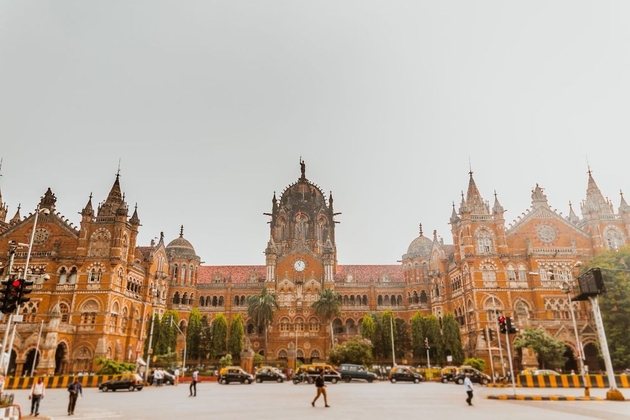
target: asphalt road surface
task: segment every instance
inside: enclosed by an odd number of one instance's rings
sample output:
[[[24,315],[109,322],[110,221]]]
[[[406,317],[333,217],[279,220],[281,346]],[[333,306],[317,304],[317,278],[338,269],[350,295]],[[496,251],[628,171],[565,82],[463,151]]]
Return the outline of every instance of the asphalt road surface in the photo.
[[[513,394],[512,388],[489,388],[476,386],[473,406],[466,405],[464,387],[456,384],[426,383],[422,384],[377,382],[371,384],[360,382],[327,384],[330,408],[325,408],[321,397],[314,409],[310,403],[316,392],[315,385],[270,382],[252,385],[205,383],[198,384],[196,397],[189,397],[188,385],[153,387],[133,392],[122,390],[104,393],[95,388],[85,388],[83,397],[79,398],[73,419],[180,420],[211,419],[246,419],[250,420],[281,419],[300,419],[387,420],[428,418],[442,420],[452,419],[469,420],[507,419],[514,420],[579,419],[630,420],[630,389],[621,390],[628,402],[598,401],[505,401],[486,399],[486,395]],[[62,389],[49,389],[41,405],[40,414],[53,419],[67,418],[68,391]],[[583,395],[582,389],[529,389],[515,388],[518,395]],[[15,402],[21,405],[23,414],[29,414],[30,408],[27,391],[9,391],[15,393]],[[591,397],[604,397],[606,389],[591,389]]]

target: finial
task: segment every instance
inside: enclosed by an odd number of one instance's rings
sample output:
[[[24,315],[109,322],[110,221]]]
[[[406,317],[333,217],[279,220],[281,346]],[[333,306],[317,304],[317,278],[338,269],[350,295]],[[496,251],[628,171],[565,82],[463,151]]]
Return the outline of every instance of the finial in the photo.
[[[178,237],[182,238],[183,236],[184,227],[182,224],[180,230],[180,236]]]
[[[587,172],[589,176],[592,176],[592,171],[590,167],[590,164],[588,160],[588,156],[586,157],[587,167],[588,168]]]
[[[472,166],[470,156],[469,157],[469,174],[472,179],[473,172],[472,169]]]
[[[497,198],[497,194],[496,190],[494,190],[494,194],[495,200]]]
[[[163,241],[164,237],[164,233],[162,230],[160,233],[160,241]]]
[[[453,210],[455,210],[455,204],[453,200],[452,203]]]
[[[464,199],[464,194],[462,189],[461,194],[462,202]]]
[[[0,158],[0,179],[2,175],[2,174],[1,172],[3,160],[3,158]]]
[[[119,159],[117,173],[116,175],[117,179],[118,179],[120,175],[121,159],[120,157]]]
[[[89,196],[89,200],[91,200],[93,197],[92,191]]]
[[[433,236],[434,240],[437,239],[437,230],[433,230]]]
[[[305,164],[300,155],[300,159],[301,175],[301,180],[304,180],[305,178]]]
[[[623,192],[620,188],[620,194],[622,200],[623,198]]]
[[[420,222],[419,227],[419,235],[422,236],[423,234],[422,222],[421,224]]]

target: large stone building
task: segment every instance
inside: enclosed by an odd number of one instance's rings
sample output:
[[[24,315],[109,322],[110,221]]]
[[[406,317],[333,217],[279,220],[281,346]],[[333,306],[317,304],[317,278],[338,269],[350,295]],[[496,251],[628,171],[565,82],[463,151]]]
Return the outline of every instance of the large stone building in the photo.
[[[71,373],[94,370],[94,358],[101,356],[123,361],[135,361],[143,348],[152,314],[175,308],[181,315],[181,329],[185,329],[189,311],[195,306],[211,320],[221,312],[229,318],[241,312],[246,320],[246,333],[255,351],[264,352],[264,337],[247,319],[247,296],[259,293],[264,285],[276,295],[280,307],[269,330],[268,358],[325,359],[330,343],[329,323],[317,316],[311,306],[321,288],[333,288],[342,295],[341,315],[332,322],[335,341],[342,342],[359,333],[364,314],[392,309],[396,318],[408,323],[415,312],[440,316],[451,311],[459,322],[466,354],[488,358],[499,342],[482,339],[483,331],[496,326],[497,313],[512,317],[519,328],[540,327],[567,342],[570,368],[577,353],[567,297],[559,288],[562,282],[572,279],[576,262],[628,243],[630,232],[630,207],[622,197],[617,214],[601,193],[589,171],[586,197],[581,205],[582,217],[578,217],[571,207],[568,218],[551,209],[541,187],[533,188],[531,207],[512,225],[506,226],[504,210],[495,195],[493,207],[483,200],[470,173],[468,191],[450,217],[452,245],[444,244],[435,231],[427,238],[420,227],[419,235],[409,246],[400,263],[389,265],[338,265],[337,258],[336,227],[332,193],[326,196],[318,186],[307,179],[303,161],[299,178],[271,201],[269,240],[265,249],[265,266],[205,266],[182,230],[179,236],[166,245],[163,236],[146,247],[136,243],[140,222],[137,209],[130,215],[117,175],[107,199],[94,209],[91,195],[82,211],[79,227],[55,211],[56,198],[50,188],[41,199],[36,226],[35,213],[21,218],[20,208],[8,222],[8,208],[0,196],[0,261],[4,279],[9,273],[11,243],[28,244],[35,226],[27,277],[35,281],[31,300],[20,309],[25,321],[17,325],[10,371],[18,375],[30,372],[37,354],[37,373]],[[595,345],[597,338],[587,309],[576,303],[578,325],[591,368],[597,364]],[[11,273],[24,278],[28,247],[16,247]],[[529,363],[517,353],[515,363],[522,365]],[[494,350],[493,359],[499,363],[500,355]]]

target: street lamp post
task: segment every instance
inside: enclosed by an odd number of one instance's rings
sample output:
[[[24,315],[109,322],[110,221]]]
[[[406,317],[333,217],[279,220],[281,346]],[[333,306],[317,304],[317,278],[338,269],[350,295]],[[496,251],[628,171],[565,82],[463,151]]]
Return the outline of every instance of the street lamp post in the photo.
[[[571,285],[566,281],[561,284],[561,291],[566,294],[569,302],[570,311],[573,325],[576,342],[576,346],[578,351],[578,367],[583,380],[584,392],[584,396],[590,396],[590,392],[588,387],[584,365],[584,357],[581,340],[580,341],[576,318],[574,311],[572,297],[571,299],[570,293],[572,289]]]
[[[184,374],[186,367],[186,363],[187,345],[186,340],[187,342],[186,336],[179,327],[178,325],[173,323],[173,316],[172,318],[171,316],[170,321],[171,326],[175,326],[179,332],[180,333],[184,336],[184,349],[182,365],[182,371],[181,375],[184,376]]]

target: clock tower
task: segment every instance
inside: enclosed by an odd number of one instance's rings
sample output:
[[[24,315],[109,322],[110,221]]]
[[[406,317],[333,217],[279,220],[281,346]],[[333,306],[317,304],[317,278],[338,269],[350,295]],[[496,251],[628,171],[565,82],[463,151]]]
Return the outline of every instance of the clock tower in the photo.
[[[277,200],[275,192],[272,199],[272,212],[264,214],[271,217],[270,226],[270,237],[266,250],[266,288],[276,296],[279,309],[274,316],[274,322],[269,329],[269,340],[275,344],[268,349],[269,354],[279,358],[286,357],[289,362],[289,367],[294,367],[297,360],[307,361],[306,356],[315,360],[325,355],[327,342],[330,332],[326,323],[318,317],[311,306],[318,298],[318,293],[325,288],[333,288],[336,265],[335,224],[334,217],[339,214],[334,212],[332,193],[326,198],[321,189],[306,178],[304,161],[300,160],[301,176],[297,181],[286,188]]]
[[[306,166],[304,161],[300,160],[301,174],[300,178],[284,190],[278,200],[274,192],[272,203],[272,212],[264,214],[271,217],[270,226],[270,238],[265,252],[267,269],[266,282],[276,284],[285,279],[295,284],[302,283],[308,280],[315,280],[323,286],[328,283],[332,283],[336,265],[335,224],[334,217],[340,213],[334,213],[332,192],[327,199],[319,187],[308,180],[305,175]],[[275,284],[267,287],[275,288]]]

